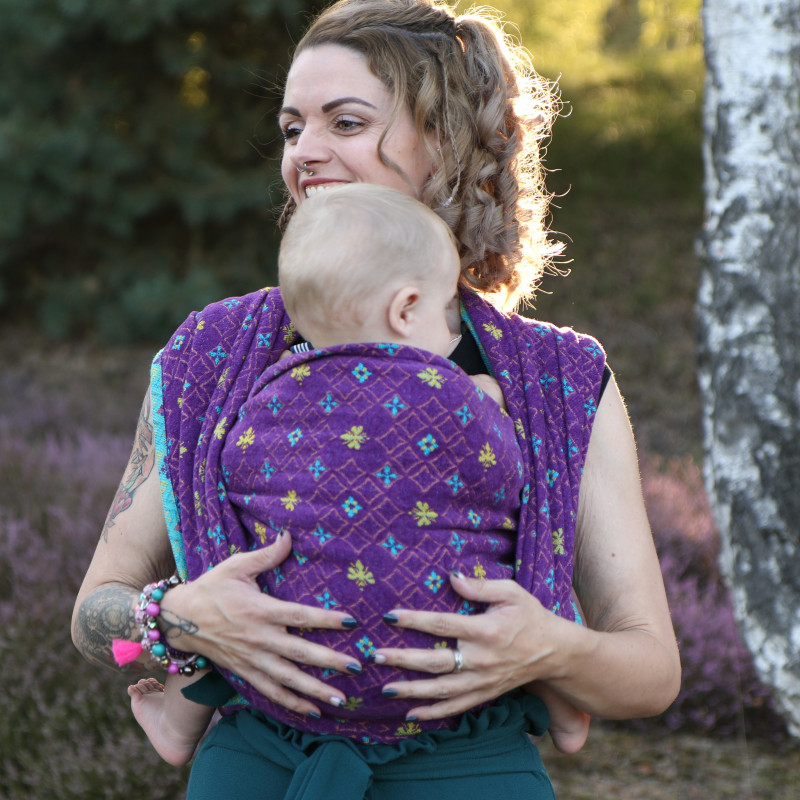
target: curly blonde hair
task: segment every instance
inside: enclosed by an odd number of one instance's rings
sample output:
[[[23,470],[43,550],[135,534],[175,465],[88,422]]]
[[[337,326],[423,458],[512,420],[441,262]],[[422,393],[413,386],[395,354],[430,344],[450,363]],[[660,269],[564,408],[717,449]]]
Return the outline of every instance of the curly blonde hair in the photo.
[[[339,44],[364,56],[369,67],[395,97],[392,118],[377,145],[382,162],[402,174],[400,167],[387,158],[380,147],[390,127],[404,107],[409,109],[418,135],[437,168],[428,180],[419,199],[446,221],[458,240],[463,282],[508,309],[532,298],[542,274],[550,268],[563,247],[548,237],[547,218],[550,196],[545,187],[542,150],[561,105],[555,86],[533,71],[529,53],[507,36],[498,20],[485,9],[475,9],[464,15],[455,15],[450,5],[440,0],[339,0],[314,20],[295,50],[295,55],[322,44]],[[294,201],[288,200],[280,222],[283,228],[294,210]],[[436,131],[437,148],[428,141],[430,132]]]

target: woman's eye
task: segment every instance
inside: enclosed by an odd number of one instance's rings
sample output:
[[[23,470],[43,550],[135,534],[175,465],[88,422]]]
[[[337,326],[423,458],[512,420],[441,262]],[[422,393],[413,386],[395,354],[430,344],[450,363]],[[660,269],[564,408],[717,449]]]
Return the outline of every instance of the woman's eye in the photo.
[[[281,133],[283,138],[286,143],[298,137],[302,130],[299,126],[290,125],[282,128]]]
[[[337,130],[344,133],[348,133],[353,132],[363,127],[364,123],[360,120],[348,118],[338,118],[334,124]]]

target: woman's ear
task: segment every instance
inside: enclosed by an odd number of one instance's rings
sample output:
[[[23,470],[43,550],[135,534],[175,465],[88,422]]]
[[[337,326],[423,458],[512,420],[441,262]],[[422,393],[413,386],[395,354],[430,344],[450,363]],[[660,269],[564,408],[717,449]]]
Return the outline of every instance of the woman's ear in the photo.
[[[416,311],[420,298],[420,291],[416,286],[410,285],[398,289],[393,295],[390,301],[387,312],[387,322],[391,331],[400,338],[408,338],[412,337]]]

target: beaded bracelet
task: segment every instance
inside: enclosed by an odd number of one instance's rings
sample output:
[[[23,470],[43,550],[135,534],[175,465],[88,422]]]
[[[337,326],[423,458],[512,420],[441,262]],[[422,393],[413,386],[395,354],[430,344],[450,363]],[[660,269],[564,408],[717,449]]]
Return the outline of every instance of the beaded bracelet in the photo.
[[[146,585],[141,592],[135,612],[135,619],[139,626],[141,638],[138,643],[115,639],[112,643],[112,649],[116,662],[121,666],[136,659],[143,650],[149,652],[151,657],[170,674],[192,675],[196,671],[206,668],[208,664],[207,660],[198,654],[183,653],[170,647],[163,638],[158,626],[157,619],[161,612],[160,603],[167,591],[183,582],[176,575],[169,578]]]

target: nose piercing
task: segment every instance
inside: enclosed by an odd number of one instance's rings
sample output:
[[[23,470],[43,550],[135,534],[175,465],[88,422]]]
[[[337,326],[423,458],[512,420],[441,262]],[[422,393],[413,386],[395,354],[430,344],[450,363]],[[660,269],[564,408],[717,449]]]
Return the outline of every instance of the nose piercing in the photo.
[[[315,172],[308,170],[307,166],[307,162],[303,162],[302,166],[296,167],[297,172],[300,174],[307,172],[309,177],[313,176]]]

